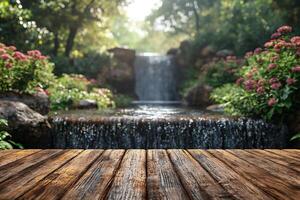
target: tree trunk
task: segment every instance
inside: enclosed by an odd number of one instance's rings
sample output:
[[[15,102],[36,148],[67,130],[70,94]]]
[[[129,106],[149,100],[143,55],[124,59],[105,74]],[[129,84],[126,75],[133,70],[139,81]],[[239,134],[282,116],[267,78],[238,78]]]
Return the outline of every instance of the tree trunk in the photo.
[[[198,8],[199,10],[197,3],[198,2],[193,1],[193,10],[195,18],[195,24],[196,32],[198,35],[200,28],[200,18],[198,12]]]
[[[56,31],[56,33],[54,33],[54,42],[53,55],[56,56],[58,55],[58,51],[60,44],[59,39],[59,35]]]
[[[78,31],[78,26],[74,25],[76,26],[71,26],[69,29],[69,34],[68,36],[66,45],[65,50],[65,56],[68,57],[69,57],[74,45],[74,41]]]

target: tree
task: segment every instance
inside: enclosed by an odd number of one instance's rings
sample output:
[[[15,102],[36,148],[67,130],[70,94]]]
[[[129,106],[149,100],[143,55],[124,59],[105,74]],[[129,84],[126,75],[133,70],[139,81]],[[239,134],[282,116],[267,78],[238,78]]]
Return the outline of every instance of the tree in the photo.
[[[65,56],[69,57],[74,47],[76,40],[76,38],[80,31],[91,24],[101,24],[103,28],[108,25],[110,17],[119,13],[119,6],[126,2],[126,0],[60,0],[52,1],[24,0],[23,3],[26,8],[32,10],[33,15],[33,19],[36,20],[39,26],[46,27],[53,33],[53,48],[52,52],[54,55],[58,55],[59,49],[63,47]]]

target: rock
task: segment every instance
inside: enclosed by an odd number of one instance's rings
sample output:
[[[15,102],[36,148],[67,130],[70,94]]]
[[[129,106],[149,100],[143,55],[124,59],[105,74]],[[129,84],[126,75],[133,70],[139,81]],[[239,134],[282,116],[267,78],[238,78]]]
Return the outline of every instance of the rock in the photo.
[[[172,48],[168,50],[166,54],[168,55],[172,55],[176,56],[177,55],[179,50],[176,48]]]
[[[131,49],[122,48],[118,47],[117,47],[110,49],[107,51],[113,53],[114,57],[118,60],[126,63],[133,64],[135,59],[136,53],[136,51]]]
[[[203,84],[198,84],[189,90],[187,94],[184,96],[184,100],[185,104],[189,106],[193,106],[203,108],[205,108],[213,103],[211,101],[210,98],[210,94],[213,88],[210,86]]]
[[[224,50],[217,51],[216,56],[223,58],[225,58],[225,57],[234,55],[234,52],[230,50],[226,49],[222,49]]]
[[[85,100],[80,100],[78,104],[79,105],[74,106],[77,108],[82,109],[95,109],[99,106],[97,106],[97,101],[89,99],[83,99]]]
[[[0,100],[5,100],[10,101],[21,102],[25,104],[30,108],[35,111],[43,115],[45,115],[49,113],[50,109],[50,102],[49,98],[46,94],[42,93],[38,93],[34,95],[26,94],[21,94],[13,92],[8,92],[6,93],[1,93],[0,96]]]
[[[31,109],[25,104],[21,102],[10,101],[0,100],[0,118],[7,119],[9,126],[8,130],[12,137],[13,141],[20,143],[27,148],[45,148],[50,146],[51,144],[50,126],[48,122],[46,117]]]
[[[211,105],[206,108],[206,110],[216,112],[224,112],[224,105],[218,104],[214,105]]]

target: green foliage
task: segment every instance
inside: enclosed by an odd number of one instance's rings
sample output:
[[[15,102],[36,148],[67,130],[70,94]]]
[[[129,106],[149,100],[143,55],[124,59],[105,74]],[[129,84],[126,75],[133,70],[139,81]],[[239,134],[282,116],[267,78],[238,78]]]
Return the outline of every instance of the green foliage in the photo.
[[[24,9],[21,4],[20,0],[13,1],[7,0],[2,0],[0,3],[0,41],[11,45],[15,45],[19,48],[23,50],[33,49],[39,47],[43,42],[50,34],[47,29],[38,27],[35,21],[31,20],[32,15],[30,9]]]
[[[45,90],[51,85],[55,78],[52,72],[53,68],[53,64],[49,62],[47,57],[43,56],[38,50],[29,51],[25,54],[16,50],[15,46],[6,46],[0,43],[0,92],[15,91],[21,92],[34,93],[38,90]]]
[[[277,27],[287,21],[284,14],[288,15],[298,8],[291,8],[288,10],[283,10],[279,7],[274,8],[274,0],[254,0],[250,1],[246,0],[218,0],[214,1],[208,0],[162,0],[162,6],[155,10],[149,18],[154,27],[158,23],[162,24],[166,27],[165,29],[175,35],[184,34],[190,37],[195,43],[194,49],[195,53],[199,47],[209,44],[213,46],[217,49],[229,49],[234,50],[235,54],[239,56],[243,55],[245,52],[262,44],[272,32]]]
[[[268,120],[273,120],[281,118],[300,102],[297,99],[297,94],[300,88],[300,61],[299,54],[300,38],[298,36],[291,38],[290,34],[292,27],[284,26],[278,29],[276,33],[272,37],[273,39],[265,44],[265,49],[257,49],[253,52],[250,52],[246,54],[247,63],[240,71],[241,78],[238,79],[237,83],[238,85],[225,86],[214,91],[211,98],[220,103],[224,103],[228,112],[235,114],[250,116],[262,117]]]
[[[105,67],[110,66],[112,61],[111,57],[112,56],[107,53],[88,52],[88,53],[78,55],[74,56],[71,60],[70,62],[70,59],[63,56],[54,57],[52,60],[59,67],[55,68],[55,74],[59,75],[66,74],[81,74],[90,78],[97,78],[98,75],[101,70]]]
[[[299,140],[300,138],[300,133],[299,133],[295,135],[291,138],[291,142],[293,140]]]
[[[3,119],[0,119],[0,150],[11,149],[13,149],[14,146],[18,148],[23,148],[22,145],[21,145],[10,140],[8,139],[12,136],[6,131],[5,130],[8,126],[7,120]]]
[[[129,96],[120,94],[117,94],[116,96],[115,94],[113,99],[117,108],[124,108],[130,106],[133,100],[133,98]]]
[[[218,61],[213,61],[207,64],[204,68],[208,68],[207,69],[206,73],[204,73],[204,82],[209,85],[215,88],[218,87],[222,86],[224,84],[230,83],[234,83],[237,78],[237,74],[236,73],[242,63],[242,61],[237,59],[233,56],[229,56],[225,59],[217,60]]]
[[[64,75],[56,80],[54,85],[49,89],[51,105],[51,110],[66,110],[71,108],[78,104],[80,100],[88,99],[97,101],[98,108],[114,107],[114,103],[112,100],[112,94],[109,89],[104,89],[94,88],[92,82],[87,79],[81,75],[68,75],[64,74]]]

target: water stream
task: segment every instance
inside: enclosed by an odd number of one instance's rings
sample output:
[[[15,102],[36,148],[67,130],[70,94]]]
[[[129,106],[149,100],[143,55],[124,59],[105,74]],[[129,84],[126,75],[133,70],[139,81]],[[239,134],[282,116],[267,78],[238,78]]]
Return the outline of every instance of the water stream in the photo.
[[[176,65],[172,56],[168,56],[151,54],[141,54],[136,57],[135,64],[135,91],[138,97],[139,101],[146,102],[170,102],[179,100],[178,89],[178,70]]]

